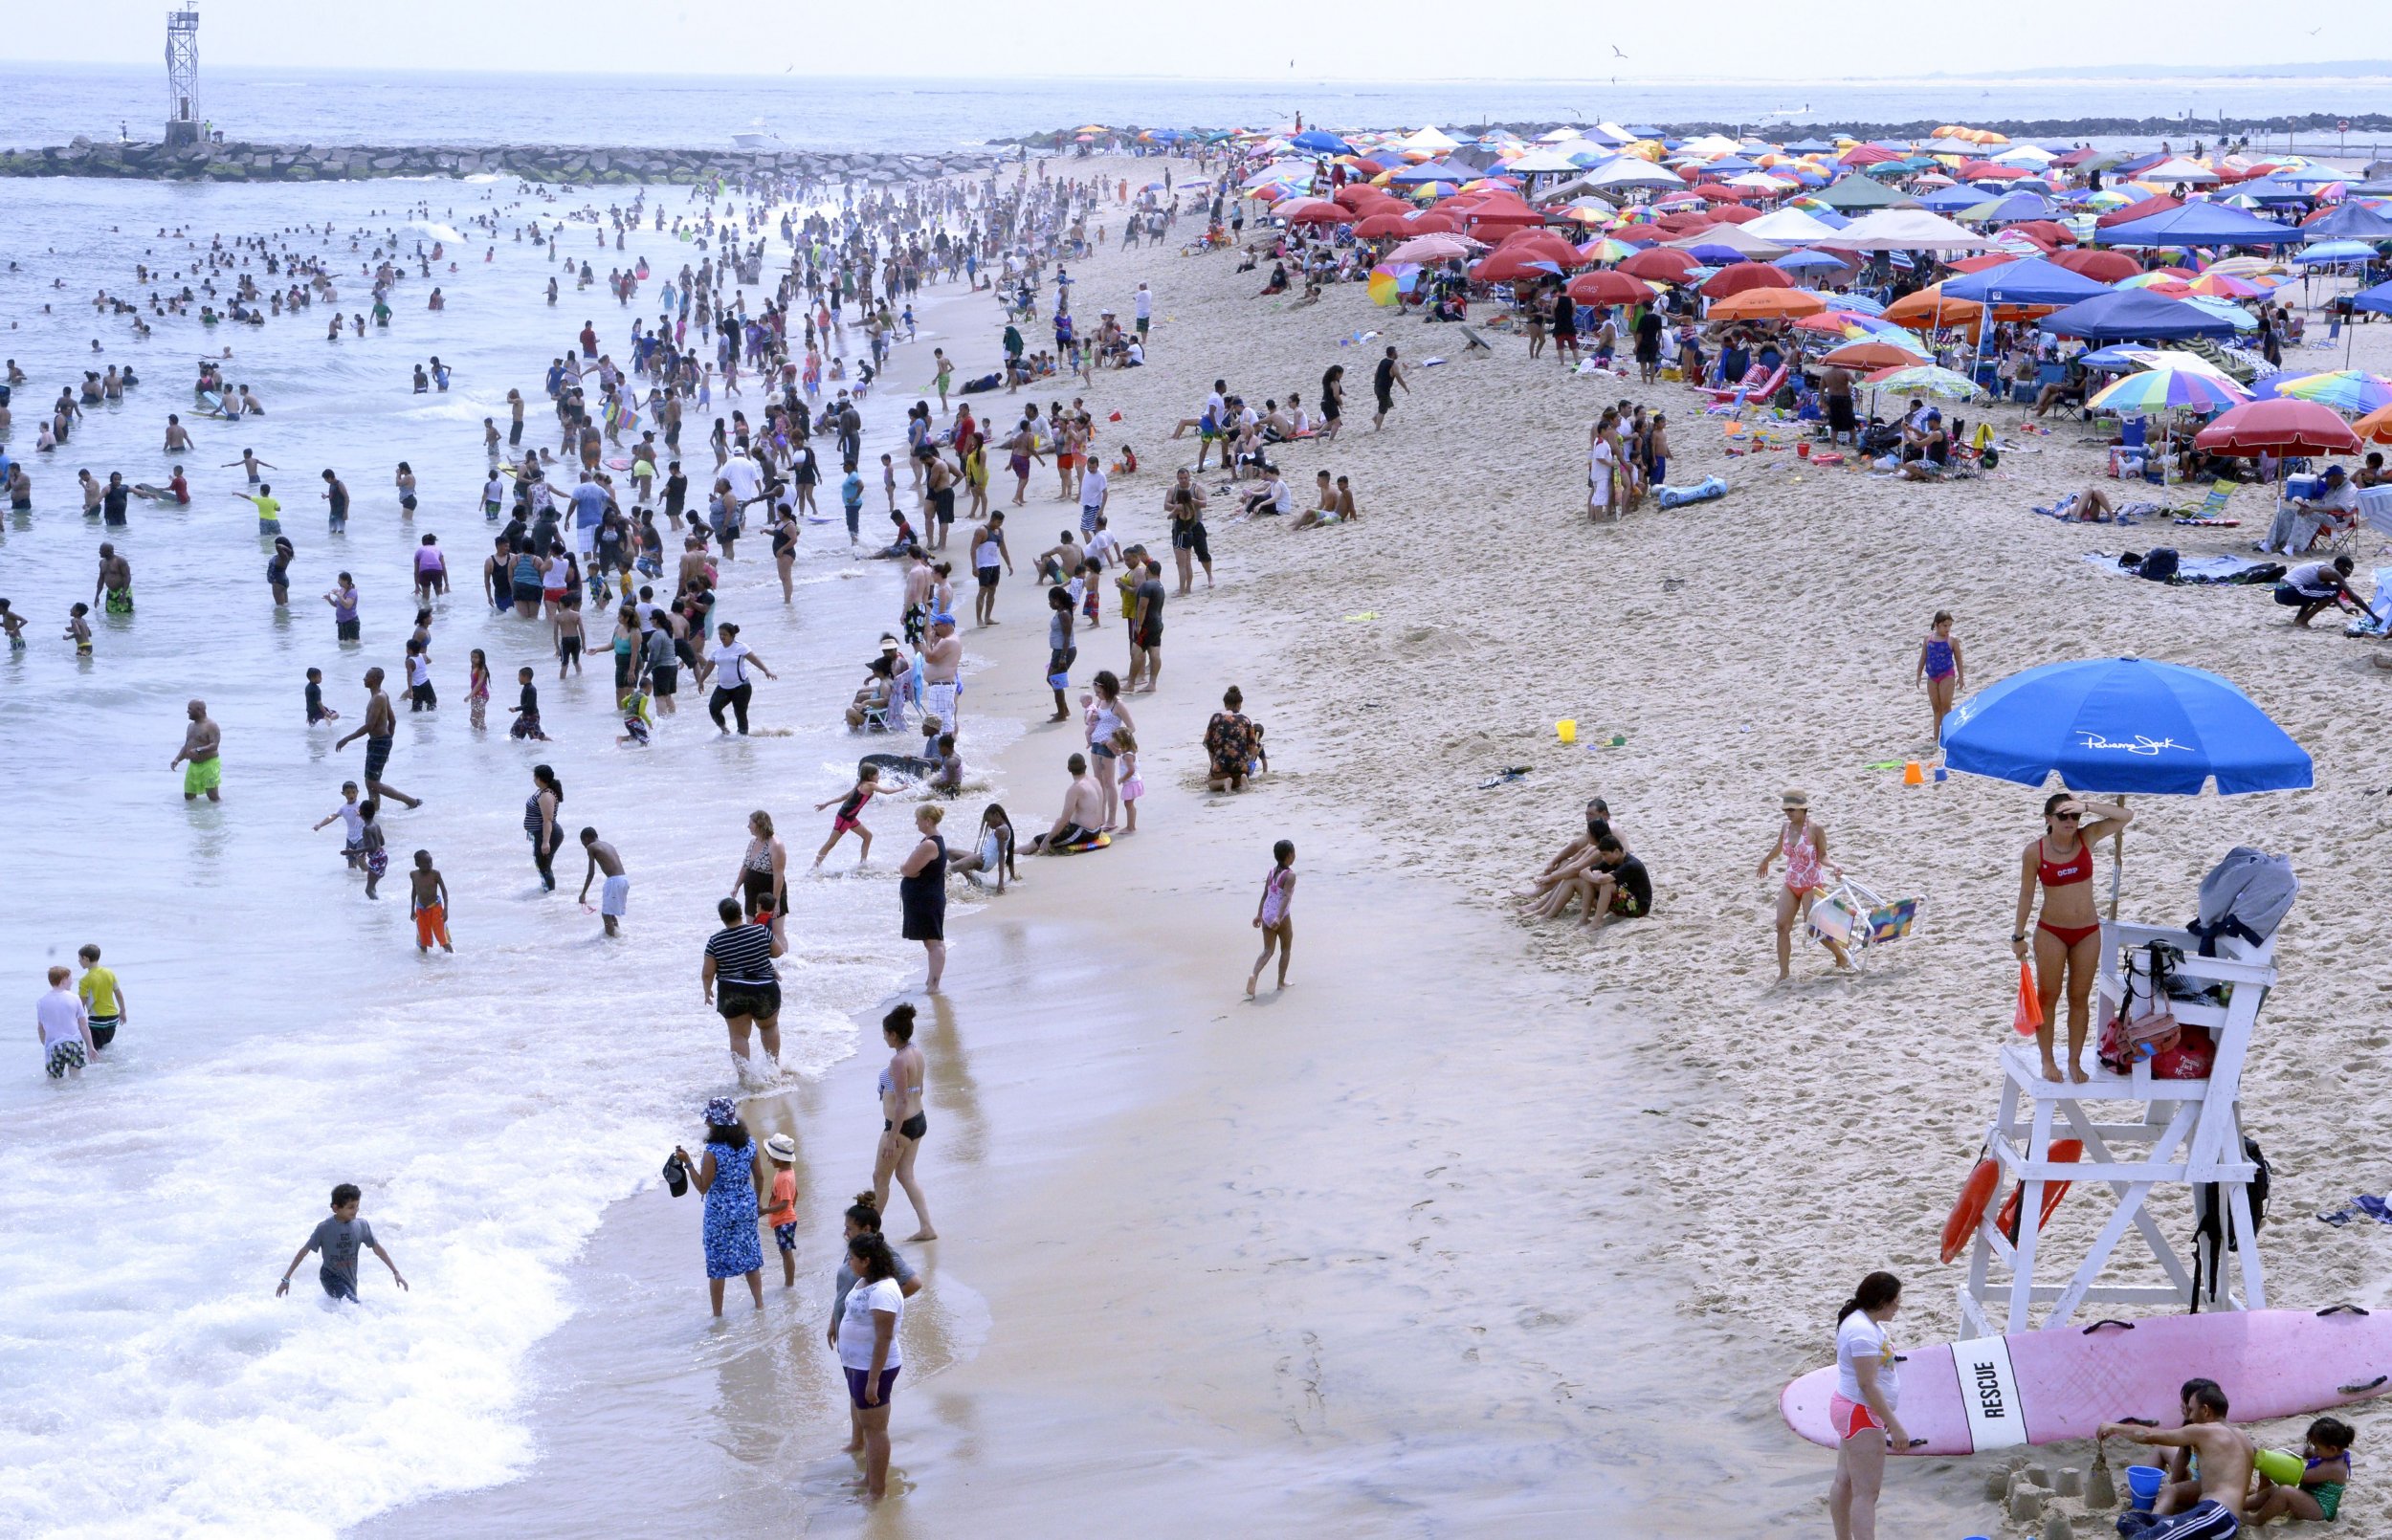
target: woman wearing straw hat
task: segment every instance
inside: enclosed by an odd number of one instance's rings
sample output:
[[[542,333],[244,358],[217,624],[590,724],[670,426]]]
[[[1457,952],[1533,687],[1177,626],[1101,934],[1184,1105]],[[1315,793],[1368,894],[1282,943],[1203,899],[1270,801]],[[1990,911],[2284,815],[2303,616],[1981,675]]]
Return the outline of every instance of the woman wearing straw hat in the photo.
[[[719,1096],[705,1103],[706,1154],[701,1163],[677,1145],[675,1153],[690,1171],[704,1200],[702,1239],[713,1315],[722,1315],[725,1279],[744,1275],[757,1309],[763,1309],[761,1243],[758,1231],[759,1207],[757,1197],[763,1160],[731,1098]]]
[[[1781,806],[1785,821],[1759,866],[1756,876],[1766,877],[1772,866],[1782,857],[1787,862],[1783,884],[1775,898],[1776,949],[1780,981],[1789,978],[1792,929],[1813,893],[1822,888],[1825,872],[1841,870],[1828,863],[1827,830],[1808,816],[1808,798],[1804,791],[1789,789],[1781,794]],[[1841,942],[1824,934],[1820,936],[1840,970],[1850,967]]]

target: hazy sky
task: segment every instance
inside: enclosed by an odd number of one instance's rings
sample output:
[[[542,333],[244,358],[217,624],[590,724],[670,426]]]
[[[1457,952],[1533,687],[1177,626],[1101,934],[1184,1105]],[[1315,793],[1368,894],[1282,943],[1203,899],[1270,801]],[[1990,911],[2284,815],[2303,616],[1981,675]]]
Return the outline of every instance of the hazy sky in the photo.
[[[2381,52],[2333,11],[2285,9],[2291,23],[2270,29],[2248,0],[2164,0],[2157,7],[2091,0],[2018,0],[1900,11],[1737,0],[1598,12],[1584,0],[1516,0],[1479,14],[1433,0],[1190,10],[1182,0],[1076,0],[1018,10],[986,0],[799,6],[742,0],[200,0],[202,64],[748,74],[1053,77],[1089,72],[1210,78],[1489,79],[1611,77],[1800,79],[2009,70],[2062,64],[2216,65],[2224,69]],[[0,27],[0,59],[149,63],[162,60],[166,0],[15,0]],[[1457,47],[1455,18],[1473,13],[1494,25]]]

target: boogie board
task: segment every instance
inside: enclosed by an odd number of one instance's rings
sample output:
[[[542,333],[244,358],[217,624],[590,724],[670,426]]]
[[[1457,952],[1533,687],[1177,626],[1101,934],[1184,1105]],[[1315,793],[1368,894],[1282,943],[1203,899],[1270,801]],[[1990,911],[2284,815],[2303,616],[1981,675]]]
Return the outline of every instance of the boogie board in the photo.
[[[629,457],[609,457],[605,462],[608,468],[616,471],[629,471],[634,462]]]
[[[1058,845],[1052,847],[1050,853],[1060,854],[1079,853],[1108,847],[1112,842],[1111,834],[1099,833],[1092,840],[1069,845]]]
[[[2343,1306],[2317,1312],[2292,1310],[2223,1311],[2073,1326],[1912,1350],[1901,1358],[1898,1416],[1916,1444],[1911,1455],[1948,1456],[2091,1437],[2102,1421],[2145,1419],[2165,1429],[2182,1425],[2179,1387],[2187,1377],[2207,1376],[2224,1388],[2238,1424],[2311,1413],[2379,1396],[2392,1386],[2392,1316]],[[1827,1409],[1837,1375],[1832,1364],[1794,1379],[1781,1395],[1781,1413],[1793,1431],[1823,1446],[1837,1446]]]

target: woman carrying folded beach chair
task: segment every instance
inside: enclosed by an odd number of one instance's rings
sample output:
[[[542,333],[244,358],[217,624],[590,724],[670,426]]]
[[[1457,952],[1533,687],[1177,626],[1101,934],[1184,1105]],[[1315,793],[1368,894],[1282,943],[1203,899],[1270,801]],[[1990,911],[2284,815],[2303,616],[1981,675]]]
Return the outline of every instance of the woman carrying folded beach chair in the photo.
[[[1757,869],[1757,876],[1765,878],[1781,856],[1787,862],[1782,887],[1775,896],[1775,924],[1778,979],[1789,978],[1792,928],[1805,910],[1812,894],[1824,886],[1824,873],[1841,871],[1828,862],[1827,835],[1824,826],[1809,819],[1807,794],[1791,788],[1781,795],[1783,823]],[[1820,939],[1832,956],[1839,972],[1852,968],[1842,941],[1822,933]]]

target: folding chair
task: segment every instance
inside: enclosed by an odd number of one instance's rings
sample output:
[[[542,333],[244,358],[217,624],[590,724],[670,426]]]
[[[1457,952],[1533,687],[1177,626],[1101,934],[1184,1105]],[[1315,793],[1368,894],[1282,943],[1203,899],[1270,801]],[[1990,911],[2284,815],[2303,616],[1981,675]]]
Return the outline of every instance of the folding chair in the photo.
[[[1831,938],[1844,946],[1856,964],[1872,950],[1905,937],[1914,929],[1921,898],[1888,900],[1857,879],[1840,875],[1835,885],[1811,904],[1806,913],[1806,930],[1815,938]]]
[[[2202,524],[2225,524],[2234,522],[2226,517],[2236,489],[2236,484],[2221,481],[2212,484],[2201,504],[2194,508],[2174,510],[2171,516],[2180,523]]]

